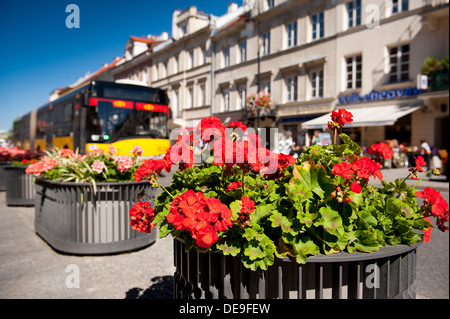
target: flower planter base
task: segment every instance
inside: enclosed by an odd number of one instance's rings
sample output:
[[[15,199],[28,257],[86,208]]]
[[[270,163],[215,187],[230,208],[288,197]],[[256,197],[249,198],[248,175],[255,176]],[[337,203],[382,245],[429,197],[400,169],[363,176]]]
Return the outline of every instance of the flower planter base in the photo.
[[[307,263],[303,265],[296,263],[294,259],[286,258],[282,260],[276,258],[274,265],[267,270],[252,271],[244,267],[238,257],[226,256],[215,253],[198,253],[194,250],[185,253],[184,243],[178,239],[174,239],[174,262],[176,269],[174,280],[174,299],[338,299],[415,299],[414,281],[416,272],[416,249],[418,244],[412,247],[403,245],[382,247],[378,252],[368,253],[339,253],[328,256],[315,256],[308,259]]]
[[[13,163],[11,162],[0,162],[0,191],[5,191],[6,189],[6,180],[5,167],[9,166]]]
[[[35,197],[34,176],[26,174],[25,171],[26,167],[14,166],[5,166],[4,170],[6,189],[6,204],[9,206],[34,206],[35,201]]]
[[[139,249],[154,243],[157,238],[157,231],[150,233],[140,233],[130,228],[129,210],[137,199],[138,193],[145,189],[148,195],[152,193],[149,183],[97,183],[97,194],[93,194],[90,184],[64,183],[37,179],[35,186],[36,190],[35,207],[35,230],[37,234],[56,250],[65,253],[80,255],[97,255],[119,253]]]

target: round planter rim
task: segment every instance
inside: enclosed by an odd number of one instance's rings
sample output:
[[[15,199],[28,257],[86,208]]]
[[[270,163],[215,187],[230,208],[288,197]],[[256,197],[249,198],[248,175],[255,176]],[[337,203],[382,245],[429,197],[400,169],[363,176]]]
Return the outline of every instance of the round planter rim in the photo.
[[[3,168],[7,170],[12,169],[21,169],[26,170],[27,166],[22,166],[8,165],[9,166],[6,166]]]
[[[47,184],[57,185],[64,186],[89,186],[92,184],[88,182],[79,183],[77,182],[66,182],[58,181],[47,179],[36,177],[36,183]],[[97,182],[96,185],[99,186],[117,186],[124,185],[122,186],[129,185],[137,185],[141,184],[143,185],[148,184],[148,181],[143,181],[137,182],[131,181],[129,182]]]
[[[404,254],[417,249],[423,242],[418,242],[411,246],[403,244],[395,245],[388,245],[380,247],[378,251],[366,252],[361,252],[357,251],[354,253],[350,253],[342,251],[328,255],[320,254],[308,257],[305,263],[326,263],[349,262],[363,261],[368,260],[385,258],[397,255]],[[290,262],[297,263],[295,257],[286,257],[282,259],[275,257],[275,261],[286,262]],[[183,238],[175,237],[173,238],[180,241],[184,242]]]

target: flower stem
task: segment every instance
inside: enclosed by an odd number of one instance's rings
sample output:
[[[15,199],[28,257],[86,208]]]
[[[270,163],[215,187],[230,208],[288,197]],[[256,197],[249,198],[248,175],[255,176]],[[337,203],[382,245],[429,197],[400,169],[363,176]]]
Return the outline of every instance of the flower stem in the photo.
[[[242,191],[244,197],[245,191],[245,185],[244,181],[245,175],[245,169],[243,169],[242,174],[242,183],[241,181],[242,185]]]
[[[414,190],[416,186],[421,182],[423,178],[427,176],[431,171],[432,173],[432,170],[430,170],[426,172],[418,181],[414,186],[413,188]]]
[[[160,187],[170,196],[171,196],[172,199],[174,199],[174,197],[163,185],[159,184]]]

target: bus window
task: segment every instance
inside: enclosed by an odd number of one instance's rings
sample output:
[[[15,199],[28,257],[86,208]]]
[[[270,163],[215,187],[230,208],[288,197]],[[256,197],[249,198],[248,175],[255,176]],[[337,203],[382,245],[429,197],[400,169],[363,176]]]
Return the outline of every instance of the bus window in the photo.
[[[99,101],[97,106],[88,108],[87,120],[88,140],[94,142],[113,141],[123,137],[131,136],[134,130],[131,120],[131,109],[115,107],[113,106],[112,102],[106,101]]]
[[[168,138],[167,122],[168,122],[166,113],[140,110],[136,110],[134,114],[135,124],[135,135],[140,136],[147,136],[153,138],[157,138],[164,139]]]

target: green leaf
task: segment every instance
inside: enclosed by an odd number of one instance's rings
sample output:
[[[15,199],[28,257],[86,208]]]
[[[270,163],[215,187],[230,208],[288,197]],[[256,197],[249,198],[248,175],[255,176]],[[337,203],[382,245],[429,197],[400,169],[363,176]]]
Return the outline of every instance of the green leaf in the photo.
[[[359,212],[358,211],[358,215],[360,219],[372,226],[376,226],[378,223],[378,221],[370,212],[363,210]]]
[[[414,213],[415,211],[413,208],[403,201],[397,198],[392,197],[388,197],[386,201],[386,212],[394,216],[398,215],[403,216],[408,216]]]
[[[297,262],[301,264],[305,264],[307,260],[308,256],[320,254],[320,249],[308,235],[304,234],[299,234],[295,236],[288,234],[283,234],[282,238],[285,243],[292,246],[295,253],[295,257]]]
[[[293,176],[289,182],[288,188],[290,187],[294,192],[303,194],[307,198],[311,197],[313,193],[323,199],[326,193],[330,194],[334,190],[331,179],[327,175],[325,168],[321,165],[317,165],[311,161],[309,162],[305,162],[301,165],[295,166],[293,170]]]
[[[270,215],[276,208],[276,203],[272,203],[270,204],[257,206],[254,211],[251,215],[250,217],[251,217],[250,223],[253,224],[259,224],[260,220]]]
[[[351,139],[349,136],[344,133],[341,133],[339,136],[344,143],[348,145],[348,148],[356,154],[361,154],[362,152],[362,150],[360,146],[352,140]]]
[[[326,231],[332,234],[338,234],[342,235],[344,232],[344,228],[342,223],[342,219],[338,211],[333,210],[331,207],[327,206],[328,207],[323,207],[319,210],[321,217],[321,222],[319,221],[315,223],[317,227],[320,223]]]
[[[282,231],[286,233],[291,233],[295,236],[295,232],[292,228],[292,222],[286,217],[277,211],[273,211],[268,220],[271,221],[271,224],[273,228],[281,227]]]
[[[229,242],[225,241],[224,243],[220,244],[217,245],[217,248],[222,251],[223,254],[225,255],[229,255],[236,256],[240,253],[241,249],[238,245],[240,244],[227,243]]]
[[[379,244],[377,240],[377,237],[372,231],[368,230],[357,230],[359,231],[355,231],[355,236],[358,238],[349,245],[349,251],[353,251],[357,250],[363,252],[369,252],[376,251],[378,250],[380,245]]]

